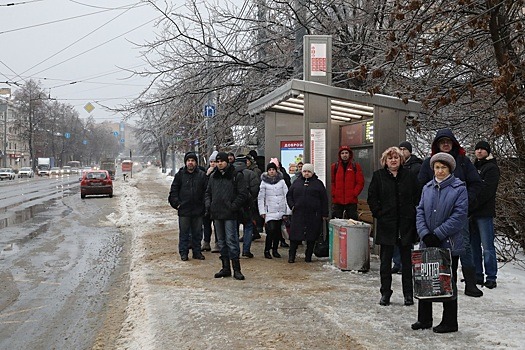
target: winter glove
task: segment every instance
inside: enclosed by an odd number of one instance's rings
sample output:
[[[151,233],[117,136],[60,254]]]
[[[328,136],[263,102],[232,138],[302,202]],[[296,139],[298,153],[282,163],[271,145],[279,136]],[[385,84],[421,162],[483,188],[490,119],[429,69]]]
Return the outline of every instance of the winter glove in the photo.
[[[439,247],[441,243],[440,239],[434,234],[432,233],[430,234],[428,234],[423,237],[423,241],[427,247]]]

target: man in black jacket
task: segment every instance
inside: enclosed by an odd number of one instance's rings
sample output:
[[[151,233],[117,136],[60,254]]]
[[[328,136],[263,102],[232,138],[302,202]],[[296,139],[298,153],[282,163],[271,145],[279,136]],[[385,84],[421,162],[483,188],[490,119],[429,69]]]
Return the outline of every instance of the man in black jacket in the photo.
[[[491,148],[488,142],[484,141],[479,141],[475,147],[475,154],[476,158],[474,165],[479,173],[484,185],[482,190],[477,198],[476,206],[471,210],[471,244],[476,273],[477,284],[481,284],[490,289],[496,288],[497,270],[498,270],[496,253],[494,245],[494,228],[493,219],[496,214],[496,194],[499,182],[500,172],[496,159],[491,155]]]
[[[182,261],[188,261],[189,246],[190,238],[192,243],[193,259],[204,260],[205,258],[201,251],[202,227],[202,221],[205,209],[204,200],[207,183],[207,178],[205,172],[198,167],[197,155],[193,152],[187,152],[184,158],[185,166],[180,169],[176,174],[172,183],[168,200],[170,204],[173,208],[178,210],[179,220],[179,251]]]
[[[227,277],[231,277],[230,259],[232,262],[235,279],[244,280],[244,277],[241,272],[239,256],[240,255],[239,242],[239,238],[237,232],[237,220],[239,211],[246,201],[248,197],[248,189],[243,174],[236,171],[232,164],[228,163],[228,155],[224,152],[219,152],[216,157],[216,161],[217,165],[210,177],[206,191],[205,202],[206,214],[209,214],[215,225],[220,251],[220,258],[222,262],[222,268],[219,272],[215,274],[215,278]]]

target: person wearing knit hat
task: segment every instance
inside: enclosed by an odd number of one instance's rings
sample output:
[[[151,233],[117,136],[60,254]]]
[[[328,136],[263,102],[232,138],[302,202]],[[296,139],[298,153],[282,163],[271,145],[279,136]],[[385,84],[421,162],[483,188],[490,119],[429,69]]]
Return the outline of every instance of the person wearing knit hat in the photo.
[[[241,205],[239,209],[240,213],[238,220],[237,232],[240,234],[240,230],[239,228],[242,223],[243,227],[243,234],[240,240],[242,243],[242,256],[249,258],[253,258],[254,256],[251,252],[251,246],[254,234],[254,227],[253,222],[255,215],[256,202],[260,184],[260,177],[258,177],[254,171],[247,168],[247,157],[243,154],[238,154],[233,165],[236,171],[242,174],[249,193],[249,198],[243,203]]]
[[[210,251],[213,253],[219,253],[220,249],[219,250],[217,235],[214,231],[212,227],[212,221],[209,216],[204,215],[203,220],[203,240],[201,248],[202,251]],[[208,168],[206,172],[208,179],[216,167],[216,158],[219,152],[215,149],[209,157],[209,164]],[[212,232],[214,232],[215,239],[215,243],[212,249],[211,244],[211,240]]]
[[[491,148],[489,143],[485,141],[479,141],[475,146],[475,150],[482,149],[486,151],[487,151],[487,157],[491,152]]]
[[[278,166],[273,162],[272,162],[268,163],[268,164],[266,168],[266,172],[267,171],[271,169],[275,169],[276,171],[278,170]]]
[[[193,152],[187,152],[184,157],[185,165],[175,175],[170,190],[168,200],[171,206],[178,211],[179,221],[179,240],[178,249],[182,261],[187,261],[189,257],[190,241],[193,255],[193,259],[204,260],[205,258],[201,251],[201,247],[203,216],[205,212],[205,195],[207,183],[207,177],[204,171],[197,166],[197,155]],[[190,187],[185,185],[189,183],[193,184]]]
[[[309,163],[305,163],[304,165],[303,163],[302,171],[304,175],[304,172],[309,172],[313,174],[315,174],[314,169],[314,168],[313,164]]]
[[[467,184],[456,177],[453,172],[457,162],[452,155],[445,153],[435,153],[430,160],[435,177],[423,187],[422,196],[416,211],[416,226],[420,241],[419,245],[420,249],[432,247],[449,249],[452,257],[451,268],[452,289],[454,298],[442,303],[443,307],[442,319],[439,325],[432,328],[434,333],[449,333],[458,331],[458,326],[457,271],[460,257],[465,247],[464,237],[465,223],[468,223],[468,212],[469,208]],[[411,325],[412,330],[429,329],[433,326],[433,302],[423,299],[419,299],[418,304],[417,321]],[[420,295],[419,288],[415,288],[416,296]]]
[[[431,157],[430,162],[432,169],[434,169],[434,165],[437,161],[448,166],[450,174],[451,173],[453,173],[456,167],[456,162],[454,158],[450,154],[442,152],[440,152]]]
[[[216,170],[212,172],[208,180],[208,184],[205,197],[205,215],[209,216],[213,221],[217,235],[220,252],[220,259],[222,263],[222,269],[213,276],[216,278],[231,277],[233,267],[233,277],[238,280],[244,280],[245,278],[241,271],[240,259],[239,238],[237,230],[238,220],[241,207],[249,198],[247,184],[242,173],[236,171],[233,165],[228,162],[228,155],[223,152],[218,152],[216,159],[217,161]]]
[[[214,150],[216,151],[213,151],[209,158],[209,162],[210,161],[216,162],[216,158],[218,154],[218,151]]]
[[[303,165],[302,174],[291,186],[286,196],[288,206],[292,211],[293,220],[291,222],[289,237],[290,241],[289,256],[288,262],[294,264],[298,245],[306,239],[305,262],[311,262],[315,243],[323,231],[324,220],[328,220],[329,212],[327,191],[323,183],[314,172],[313,164],[307,163]]]
[[[365,182],[363,172],[360,164],[354,160],[354,155],[352,149],[348,146],[344,145],[339,148],[337,161],[331,164],[330,178],[331,182],[332,210],[332,218],[351,219],[358,220],[357,206],[358,198],[364,187]]]
[[[185,162],[189,159],[194,159],[198,164],[198,158],[195,152],[191,151],[190,151],[186,153],[184,157],[184,162],[187,163]]]
[[[404,141],[399,144],[399,148],[403,153],[404,159],[403,167],[407,169],[417,177],[421,168],[423,160],[416,156],[417,155],[412,154],[413,150],[411,143],[407,141]]]
[[[496,252],[494,244],[495,233],[494,232],[494,218],[496,215],[496,196],[500,178],[500,170],[496,160],[491,153],[491,149],[489,143],[485,141],[479,141],[475,147],[475,160],[474,165],[478,171],[483,181],[484,185],[483,190],[478,199],[477,204],[474,208],[470,208],[471,228],[471,243],[476,273],[476,277],[477,283],[482,285],[489,289],[497,288],[497,274],[498,268]]]
[[[216,156],[216,162],[229,162],[228,155],[226,152],[218,152]]]
[[[282,173],[278,170],[278,166],[273,162],[269,162],[266,167],[266,171],[261,176],[261,181],[257,201],[259,214],[265,222],[266,234],[264,253],[265,259],[282,258],[278,251],[279,243],[282,236],[281,229],[283,222],[291,213],[286,203],[286,196],[288,189],[283,177]]]
[[[477,169],[466,155],[466,151],[459,143],[451,129],[446,128],[437,131],[436,135],[431,145],[431,156],[441,152],[447,153],[454,158],[456,166],[453,172],[454,176],[465,183],[468,191],[468,200],[469,208],[475,208],[478,197],[482,191],[483,183]],[[470,242],[469,221],[468,219],[463,222],[463,235],[464,249],[460,256],[463,275],[465,282],[465,287],[464,294],[471,297],[481,297],[484,293],[476,286],[476,272]],[[424,159],[418,178],[420,185],[423,186],[434,179],[435,175],[433,167],[431,165],[431,157]]]
[[[235,162],[235,158],[236,158],[235,154],[233,152],[229,152],[228,155],[228,162],[232,164]]]

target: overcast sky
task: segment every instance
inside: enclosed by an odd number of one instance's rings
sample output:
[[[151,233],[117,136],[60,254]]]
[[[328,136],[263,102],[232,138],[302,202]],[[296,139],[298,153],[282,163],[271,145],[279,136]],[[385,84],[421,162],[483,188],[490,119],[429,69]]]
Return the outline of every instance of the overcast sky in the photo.
[[[5,85],[5,81],[22,83],[29,78],[40,81],[51,97],[74,106],[82,118],[87,118],[90,114],[84,110],[84,106],[90,101],[95,107],[91,114],[98,122],[106,120],[121,121],[121,115],[106,111],[101,105],[116,106],[136,97],[148,83],[149,79],[134,77],[120,68],[137,69],[146,66],[135,43],[139,44],[153,40],[158,29],[154,28],[155,21],[161,14],[151,7],[136,0],[0,0],[0,83],[0,87],[17,87]]]

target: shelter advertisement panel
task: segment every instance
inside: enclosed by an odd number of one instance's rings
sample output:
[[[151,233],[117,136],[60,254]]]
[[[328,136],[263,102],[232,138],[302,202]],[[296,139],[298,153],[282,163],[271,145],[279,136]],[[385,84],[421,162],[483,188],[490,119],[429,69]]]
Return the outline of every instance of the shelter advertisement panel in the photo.
[[[282,165],[291,176],[296,172],[297,163],[304,162],[303,158],[304,154],[304,145],[302,140],[298,141],[280,141],[280,158]]]

